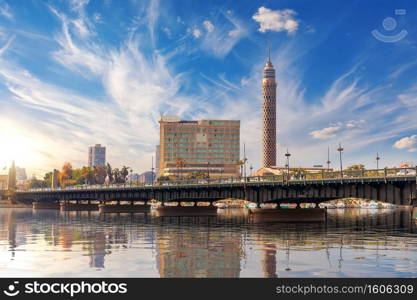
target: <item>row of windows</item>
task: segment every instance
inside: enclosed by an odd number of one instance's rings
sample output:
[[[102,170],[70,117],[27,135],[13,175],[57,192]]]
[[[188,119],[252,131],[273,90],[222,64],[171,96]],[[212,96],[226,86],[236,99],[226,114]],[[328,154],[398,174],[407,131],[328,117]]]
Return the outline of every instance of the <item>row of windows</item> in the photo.
[[[175,148],[198,148],[202,149],[209,148],[230,148],[228,147],[235,148],[239,148],[239,143],[167,143],[163,146],[165,146],[165,150]]]
[[[219,133],[238,134],[240,133],[240,129],[232,128],[198,128],[192,129],[194,128],[190,128],[184,129],[186,128],[176,129],[178,130],[167,128],[166,133],[165,131],[165,136],[185,136],[194,134],[199,133]]]
[[[190,163],[207,163],[207,161],[211,163],[236,163],[237,161],[237,159],[221,159],[213,158],[207,159],[189,158],[188,161]],[[172,161],[167,158],[165,158],[165,162],[167,162]]]
[[[223,152],[221,153],[228,152],[239,152],[240,148],[228,147],[226,148],[213,148],[205,149],[207,148],[202,149],[188,148],[171,148],[165,149],[165,154],[167,154],[175,152],[181,153],[186,152],[208,153]]]

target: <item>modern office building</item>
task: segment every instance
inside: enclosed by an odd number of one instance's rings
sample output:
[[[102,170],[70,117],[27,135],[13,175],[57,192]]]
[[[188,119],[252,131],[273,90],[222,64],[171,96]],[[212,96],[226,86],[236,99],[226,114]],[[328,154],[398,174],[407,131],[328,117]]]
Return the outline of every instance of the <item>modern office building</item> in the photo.
[[[96,144],[95,146],[89,147],[88,154],[88,166],[90,167],[101,166],[105,166],[106,162],[106,147],[101,146],[101,144]]]
[[[16,177],[17,183],[21,184],[25,181],[27,180],[27,176],[25,168],[23,168],[16,166]]]
[[[276,147],[276,89],[277,85],[275,79],[275,70],[273,66],[269,54],[269,58],[264,68],[264,73],[262,81],[262,109],[263,115],[262,148],[262,167],[267,168],[272,166],[276,166],[276,158],[277,156]]]
[[[146,184],[150,184],[154,181],[156,176],[154,172],[150,171],[146,171],[138,176],[138,182],[141,183]]]
[[[204,177],[234,177],[239,176],[240,138],[240,121],[236,120],[201,120],[195,121],[185,120],[181,120],[176,116],[164,116],[160,121],[159,170],[158,177],[163,176],[169,176],[177,178],[186,178],[197,174]]]

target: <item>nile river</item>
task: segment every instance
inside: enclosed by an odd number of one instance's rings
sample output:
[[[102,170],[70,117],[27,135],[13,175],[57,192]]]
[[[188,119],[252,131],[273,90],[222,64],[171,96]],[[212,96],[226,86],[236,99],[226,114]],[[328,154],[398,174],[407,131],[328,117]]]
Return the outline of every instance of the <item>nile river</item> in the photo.
[[[299,224],[279,223],[251,224],[244,209],[219,209],[218,217],[166,217],[162,219],[150,214],[109,214],[101,215],[97,212],[62,212],[51,210],[34,211],[22,208],[2,208],[0,212],[0,277],[213,277],[417,277],[417,226],[408,210],[355,209],[329,210],[327,223]]]

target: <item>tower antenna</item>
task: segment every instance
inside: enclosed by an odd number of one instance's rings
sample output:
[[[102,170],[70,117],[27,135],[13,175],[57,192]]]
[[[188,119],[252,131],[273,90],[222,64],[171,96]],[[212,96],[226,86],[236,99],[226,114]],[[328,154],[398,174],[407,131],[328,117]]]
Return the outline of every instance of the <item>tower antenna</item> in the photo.
[[[268,43],[268,62],[271,62],[271,41],[269,37],[267,41]]]

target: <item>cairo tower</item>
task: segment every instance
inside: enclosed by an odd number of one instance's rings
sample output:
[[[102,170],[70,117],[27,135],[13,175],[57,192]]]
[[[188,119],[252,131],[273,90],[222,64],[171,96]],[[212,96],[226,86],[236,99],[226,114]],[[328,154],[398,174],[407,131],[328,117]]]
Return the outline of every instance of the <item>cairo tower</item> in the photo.
[[[263,95],[262,100],[263,122],[263,132],[262,137],[263,147],[262,156],[262,166],[265,168],[273,166],[276,166],[276,97],[276,89],[277,85],[275,79],[275,69],[274,69],[269,55],[268,60],[264,68],[264,73],[262,83],[262,93]]]

